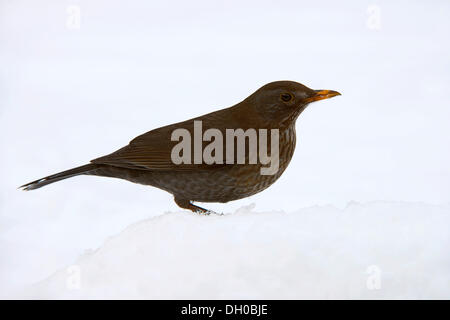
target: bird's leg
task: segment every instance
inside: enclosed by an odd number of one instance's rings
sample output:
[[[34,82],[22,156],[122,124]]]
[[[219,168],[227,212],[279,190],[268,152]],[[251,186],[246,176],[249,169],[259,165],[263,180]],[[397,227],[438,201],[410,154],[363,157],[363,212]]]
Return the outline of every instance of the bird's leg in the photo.
[[[192,204],[190,200],[180,199],[175,197],[174,199],[177,205],[182,208],[191,210],[192,211],[195,213],[207,215],[211,214],[211,213],[219,215],[223,215],[207,209]]]

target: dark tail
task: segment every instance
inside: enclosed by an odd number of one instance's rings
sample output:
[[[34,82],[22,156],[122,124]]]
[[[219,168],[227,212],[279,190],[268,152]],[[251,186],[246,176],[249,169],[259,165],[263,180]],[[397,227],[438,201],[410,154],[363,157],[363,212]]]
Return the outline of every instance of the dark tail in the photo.
[[[87,174],[93,171],[99,167],[95,164],[88,164],[68,170],[52,175],[40,179],[29,183],[19,187],[23,190],[27,191],[37,189],[44,186],[64,179],[83,174]]]

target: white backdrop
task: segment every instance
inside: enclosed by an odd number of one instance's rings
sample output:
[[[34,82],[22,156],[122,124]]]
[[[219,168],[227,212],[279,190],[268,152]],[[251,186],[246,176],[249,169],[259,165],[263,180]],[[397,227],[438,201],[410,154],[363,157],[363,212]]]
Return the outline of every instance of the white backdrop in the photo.
[[[0,280],[4,295],[13,287],[39,280],[71,262],[85,249],[97,247],[109,236],[118,232],[131,223],[169,211],[178,211],[171,195],[160,190],[114,179],[78,176],[32,192],[22,192],[16,189],[19,185],[81,164],[122,147],[134,137],[151,129],[235,104],[266,83],[277,80],[294,80],[316,89],[333,89],[342,93],[341,97],[315,103],[303,113],[297,123],[298,145],[290,166],[277,183],[264,192],[250,198],[226,204],[207,204],[208,208],[229,213],[244,205],[255,203],[257,209],[291,211],[307,206],[328,205],[343,207],[350,201],[364,202],[377,200],[420,202],[442,205],[450,202],[450,98],[450,44],[450,1],[211,1],[16,1],[0,0],[0,175]]]

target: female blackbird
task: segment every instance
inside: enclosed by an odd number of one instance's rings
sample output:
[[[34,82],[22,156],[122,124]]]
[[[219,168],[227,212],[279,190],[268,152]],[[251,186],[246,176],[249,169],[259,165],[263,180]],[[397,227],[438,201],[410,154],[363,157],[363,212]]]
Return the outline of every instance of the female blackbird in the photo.
[[[339,95],[337,91],[325,90],[313,90],[299,83],[291,81],[277,81],[265,85],[241,102],[231,107],[207,114],[196,118],[155,129],[137,137],[126,146],[108,155],[93,160],[88,164],[46,177],[21,186],[22,190],[33,190],[54,182],[78,175],[89,175],[120,178],[136,183],[157,187],[174,195],[175,202],[182,208],[189,209],[195,212],[208,214],[212,212],[193,204],[192,201],[207,202],[226,202],[251,196],[267,188],[279,178],[288,165],[293,155],[296,141],[295,121],[309,103]],[[236,157],[238,146],[231,145],[231,150],[227,150],[229,140],[223,149],[217,148],[209,155],[218,156],[222,154],[231,155],[230,159],[225,160],[217,159],[212,163],[197,157],[207,154],[204,148],[212,138],[198,132],[198,124],[206,134],[209,128],[214,130],[214,142],[224,142],[220,135],[227,136],[227,131],[231,129],[243,131],[247,134],[251,130],[260,133],[266,130],[278,133],[271,140],[266,154],[276,155],[277,159],[271,159],[276,163],[275,170],[268,174],[262,174],[262,170],[268,162],[249,160],[250,149],[256,150],[248,134],[243,138],[247,152],[239,162]],[[174,135],[175,129],[181,129],[181,133],[193,136],[195,141],[187,141],[182,152],[185,162],[174,161],[174,155],[181,155],[173,149],[180,143]],[[195,143],[200,133],[200,149]],[[194,150],[194,156],[187,154],[190,150]],[[260,140],[259,151],[263,147]]]

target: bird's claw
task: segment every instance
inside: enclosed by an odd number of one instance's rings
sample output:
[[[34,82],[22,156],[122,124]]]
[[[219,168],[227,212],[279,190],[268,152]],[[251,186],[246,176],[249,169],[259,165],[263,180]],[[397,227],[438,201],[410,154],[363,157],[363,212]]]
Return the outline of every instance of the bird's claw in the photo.
[[[218,213],[214,211],[206,209],[199,209],[195,211],[195,213],[203,215],[208,215],[213,214],[221,216],[225,215],[222,213]]]

